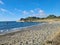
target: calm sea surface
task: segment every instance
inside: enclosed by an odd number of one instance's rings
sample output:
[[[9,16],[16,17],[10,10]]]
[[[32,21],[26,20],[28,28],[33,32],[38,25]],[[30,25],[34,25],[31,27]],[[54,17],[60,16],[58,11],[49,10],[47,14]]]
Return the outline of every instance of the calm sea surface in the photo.
[[[19,28],[26,27],[39,24],[38,22],[21,22],[9,21],[3,21],[5,22],[0,22],[0,33],[9,31],[13,29]]]

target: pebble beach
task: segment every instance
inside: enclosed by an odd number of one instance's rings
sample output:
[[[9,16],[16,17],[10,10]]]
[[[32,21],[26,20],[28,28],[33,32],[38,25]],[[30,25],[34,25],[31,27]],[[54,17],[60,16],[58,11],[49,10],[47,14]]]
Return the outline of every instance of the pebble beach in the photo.
[[[41,24],[33,26],[27,28],[23,28],[22,30],[14,32],[9,33],[2,35],[0,35],[0,45],[47,45],[45,44],[47,40],[52,40],[52,39],[56,33],[57,32],[59,32],[60,30],[60,23],[58,22],[56,23],[46,23],[39,25]]]

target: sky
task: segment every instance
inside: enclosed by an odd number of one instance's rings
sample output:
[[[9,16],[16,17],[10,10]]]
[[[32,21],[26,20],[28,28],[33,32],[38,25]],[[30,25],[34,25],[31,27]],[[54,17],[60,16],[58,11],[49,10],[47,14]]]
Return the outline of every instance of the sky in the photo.
[[[21,19],[19,18],[24,18],[32,16],[41,17],[41,18],[44,17],[49,16],[47,15],[53,14],[57,16],[60,16],[60,0],[0,0],[0,21],[15,21]]]

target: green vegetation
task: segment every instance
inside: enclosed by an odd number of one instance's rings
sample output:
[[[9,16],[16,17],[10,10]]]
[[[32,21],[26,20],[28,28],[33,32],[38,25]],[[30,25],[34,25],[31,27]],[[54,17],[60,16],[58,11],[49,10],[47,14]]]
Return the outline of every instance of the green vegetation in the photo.
[[[50,15],[49,16],[42,18],[37,17],[33,17],[21,18],[20,21],[22,21],[27,22],[25,21],[30,22],[35,20],[39,20],[50,19],[60,19],[60,16]]]
[[[46,18],[58,18],[54,15],[50,15]]]
[[[36,20],[41,18],[38,17],[29,17],[25,18],[22,18],[19,20],[23,21],[21,20],[26,21],[31,21]]]

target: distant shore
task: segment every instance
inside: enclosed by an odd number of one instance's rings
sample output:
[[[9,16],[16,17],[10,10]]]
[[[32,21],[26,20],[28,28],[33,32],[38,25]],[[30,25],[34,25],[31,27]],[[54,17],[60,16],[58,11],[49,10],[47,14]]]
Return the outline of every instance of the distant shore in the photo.
[[[39,19],[31,21],[32,22],[45,22],[49,23],[60,22],[60,19]],[[21,21],[19,20],[15,22],[24,22],[26,21],[21,20],[23,21]],[[29,20],[27,21],[26,22],[31,22]]]
[[[35,45],[39,44],[37,45],[43,45],[46,39],[47,40],[51,40],[55,33],[59,31],[60,31],[59,28],[60,30],[60,23],[58,22],[54,23],[48,23],[40,25],[34,26],[27,28],[22,29],[21,31],[17,31],[13,33],[9,33],[4,35],[0,35],[0,45],[4,44],[5,45],[9,44],[10,45],[10,44],[13,45],[19,45],[21,44],[28,45],[26,44],[30,45],[37,44]]]

